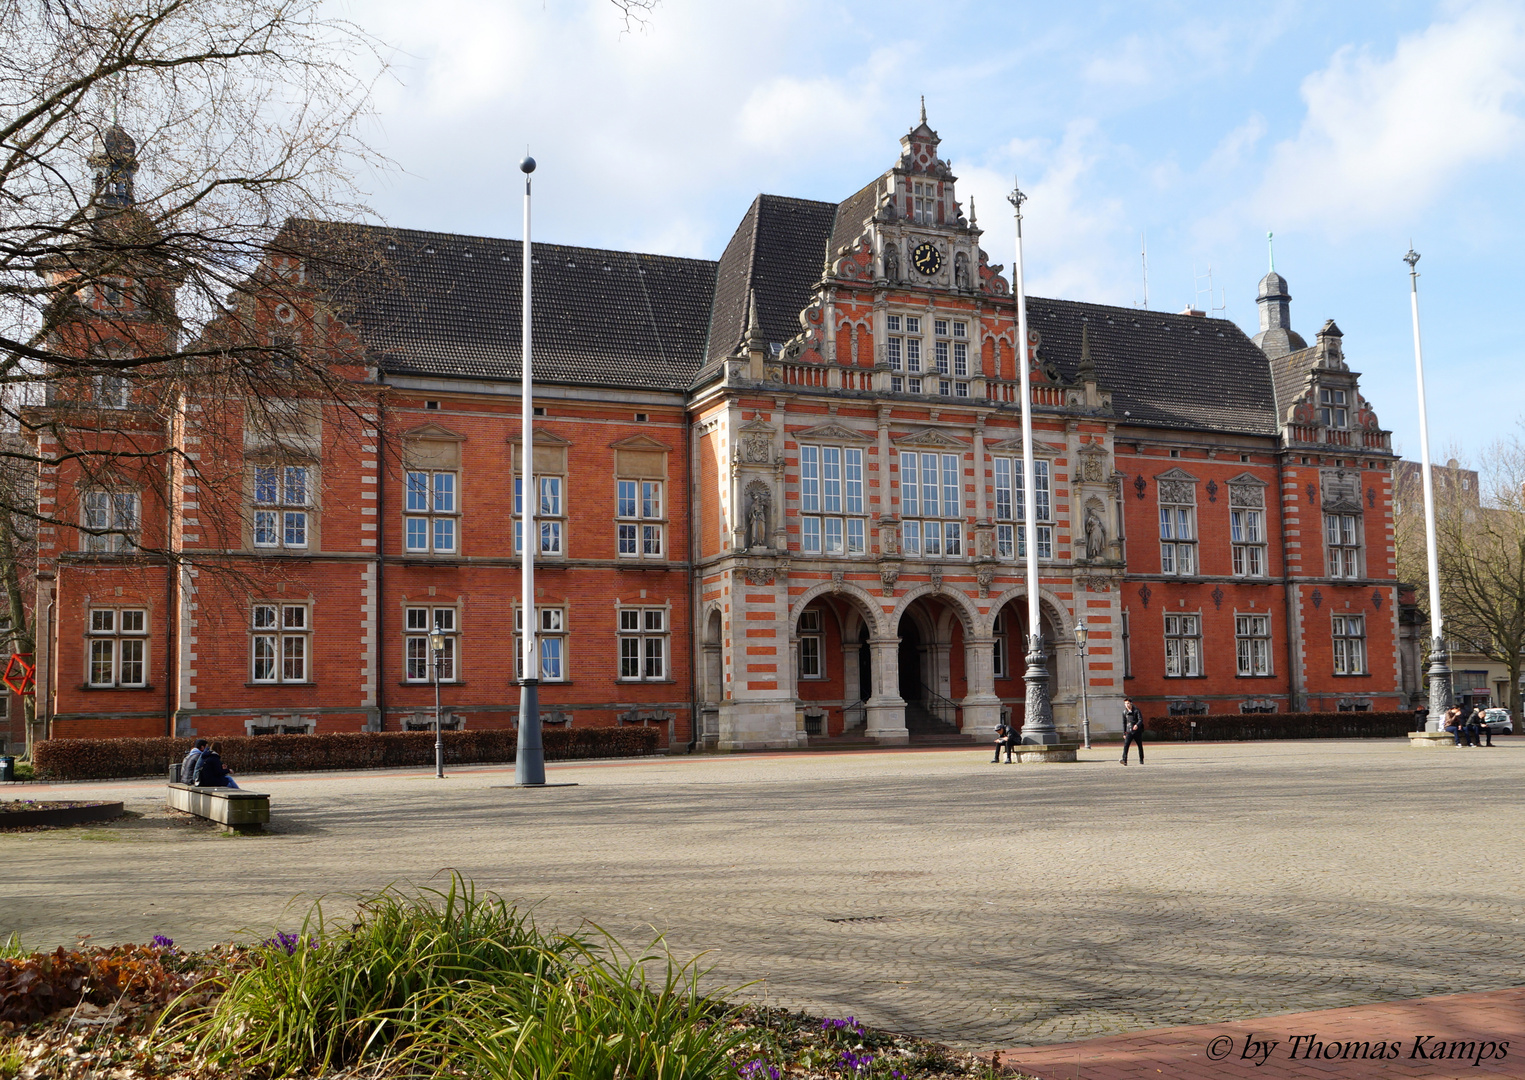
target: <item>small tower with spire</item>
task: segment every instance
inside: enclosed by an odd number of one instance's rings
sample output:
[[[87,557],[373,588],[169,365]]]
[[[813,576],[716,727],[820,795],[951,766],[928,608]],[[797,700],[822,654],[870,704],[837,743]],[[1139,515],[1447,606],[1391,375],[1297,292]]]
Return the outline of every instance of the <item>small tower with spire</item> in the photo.
[[[1252,339],[1268,358],[1275,359],[1306,347],[1306,341],[1290,327],[1290,297],[1286,279],[1274,270],[1274,248],[1270,247],[1274,236],[1267,234],[1270,266],[1267,275],[1260,280],[1257,297],[1260,330]]]
[[[121,128],[114,124],[96,137],[93,151],[88,161],[94,175],[94,204],[98,211],[120,210],[130,207],[135,203],[135,178],[138,167],[135,141]]]

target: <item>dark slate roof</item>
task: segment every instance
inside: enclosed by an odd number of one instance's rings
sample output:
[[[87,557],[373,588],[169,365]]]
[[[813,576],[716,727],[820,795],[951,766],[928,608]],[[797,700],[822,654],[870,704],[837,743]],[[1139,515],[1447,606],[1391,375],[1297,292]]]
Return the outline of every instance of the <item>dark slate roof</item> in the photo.
[[[1087,322],[1090,352],[1101,388],[1112,391],[1114,411],[1119,422],[1273,435],[1277,432],[1273,388],[1267,359],[1236,324],[1226,320],[1052,299],[1028,297],[1029,326],[1040,332],[1040,358],[1056,365],[1064,379],[1074,381],[1079,363],[1082,321]]]
[[[709,363],[733,354],[748,332],[748,297],[755,292],[763,336],[771,343],[785,343],[802,330],[798,315],[810,302],[813,286],[821,279],[827,241],[837,209],[837,204],[761,194],[754,201],[730,241],[718,265],[714,304],[705,356]]]
[[[1317,363],[1319,358],[1317,346],[1301,348],[1288,354],[1270,359],[1268,363],[1271,370],[1278,415],[1284,417],[1290,404],[1304,392],[1307,375]]]
[[[373,251],[377,264],[366,273],[336,274],[327,285],[342,316],[361,332],[374,361],[387,373],[506,379],[520,378],[522,246],[519,241],[357,225],[324,225],[324,241]],[[536,376],[550,382],[679,390],[687,387],[701,362],[714,291],[716,264],[709,261],[538,243],[534,244],[534,348]]]
[[[883,187],[883,178],[881,175],[838,205],[826,256],[828,261],[836,257],[840,249],[855,242],[863,232],[867,222],[877,210],[879,194]]]

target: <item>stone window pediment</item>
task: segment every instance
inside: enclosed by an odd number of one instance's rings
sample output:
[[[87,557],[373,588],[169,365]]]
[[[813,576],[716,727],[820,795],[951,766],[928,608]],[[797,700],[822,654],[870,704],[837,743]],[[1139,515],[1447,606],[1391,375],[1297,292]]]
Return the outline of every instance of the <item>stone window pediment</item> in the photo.
[[[968,449],[968,444],[936,428],[926,428],[895,437],[893,441],[898,445],[909,446],[924,446],[963,450]]]
[[[1156,480],[1160,502],[1183,505],[1196,504],[1196,485],[1199,479],[1181,468],[1177,467],[1156,475]]]
[[[461,446],[465,441],[465,436],[435,423],[427,423],[401,433],[404,467],[411,469],[459,469],[461,458]]]
[[[873,442],[872,438],[862,432],[838,423],[826,423],[800,431],[791,433],[791,438],[800,442],[841,442],[866,444]]]
[[[1021,455],[1023,450],[1022,438],[1017,437],[987,444],[987,451],[994,453]],[[1035,456],[1053,458],[1063,455],[1066,447],[1056,444],[1046,443],[1038,440],[1033,441]]]

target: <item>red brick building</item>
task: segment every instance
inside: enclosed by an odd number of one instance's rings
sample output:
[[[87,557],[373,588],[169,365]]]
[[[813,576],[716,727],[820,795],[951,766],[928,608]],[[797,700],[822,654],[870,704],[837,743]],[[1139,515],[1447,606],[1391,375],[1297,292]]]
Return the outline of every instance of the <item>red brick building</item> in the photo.
[[[542,699],[550,723],[659,725],[674,748],[787,746],[852,732],[890,743],[954,728],[981,737],[1023,707],[1024,564],[1017,362],[1033,369],[1042,606],[1059,728],[1077,729],[1084,676],[1094,729],[1117,729],[1119,697],[1128,691],[1148,714],[1400,707],[1390,449],[1330,321],[1311,347],[1291,331],[1286,281],[1272,271],[1260,284],[1261,331],[1253,341],[1227,320],[1030,297],[1028,342],[1019,350],[1010,285],[979,245],[981,232],[923,119],[890,169],[840,205],[759,195],[717,263],[543,244],[535,247],[536,434]],[[43,495],[90,530],[60,529],[41,545],[38,613],[49,613],[40,700],[54,736],[383,729],[427,725],[434,700],[422,637],[437,625],[450,637],[442,697],[452,725],[513,724],[518,606],[520,244],[512,241],[357,226],[325,227],[385,253],[376,273],[330,283],[316,260],[272,259],[267,271],[311,289],[313,307],[265,311],[256,278],[240,301],[242,327],[297,325],[369,401],[357,428],[333,404],[210,402],[242,451],[163,475],[122,475],[109,491],[81,491],[64,469],[42,475]],[[178,438],[163,409],[142,411],[156,438]],[[1091,632],[1084,674],[1072,641],[1079,621]],[[97,410],[138,408],[131,388]],[[155,561],[137,549],[163,544],[177,559]]]

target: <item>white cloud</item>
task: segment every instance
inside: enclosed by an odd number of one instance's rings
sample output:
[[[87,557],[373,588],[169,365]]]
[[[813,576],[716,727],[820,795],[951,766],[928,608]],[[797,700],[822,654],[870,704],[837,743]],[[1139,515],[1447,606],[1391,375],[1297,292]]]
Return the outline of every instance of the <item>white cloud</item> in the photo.
[[[1477,165],[1518,153],[1525,131],[1518,109],[1525,84],[1525,15],[1517,4],[1488,4],[1466,8],[1458,17],[1402,39],[1390,57],[1378,58],[1367,51],[1347,48],[1335,54],[1328,67],[1305,78],[1301,91],[1307,110],[1299,135],[1276,146],[1269,172],[1256,200],[1258,214],[1285,226],[1312,225],[1344,230],[1412,216]]]

